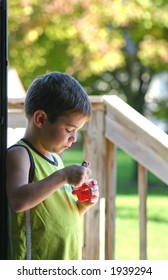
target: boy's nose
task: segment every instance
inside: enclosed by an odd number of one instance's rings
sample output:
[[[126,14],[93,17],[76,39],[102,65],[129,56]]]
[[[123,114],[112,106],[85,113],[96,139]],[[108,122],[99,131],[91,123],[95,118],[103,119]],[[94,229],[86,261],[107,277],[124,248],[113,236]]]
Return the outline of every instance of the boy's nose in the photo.
[[[77,140],[77,133],[76,132],[72,132],[70,138],[69,136],[69,141],[75,143]]]

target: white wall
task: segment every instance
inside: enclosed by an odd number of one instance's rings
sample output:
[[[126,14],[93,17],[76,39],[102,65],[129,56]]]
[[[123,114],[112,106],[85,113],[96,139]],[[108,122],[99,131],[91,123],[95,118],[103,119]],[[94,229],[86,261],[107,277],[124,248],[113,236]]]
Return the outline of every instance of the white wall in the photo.
[[[7,133],[7,147],[9,147],[14,144],[20,139],[24,136],[25,130],[25,128],[18,128],[12,129],[14,128],[8,128]]]

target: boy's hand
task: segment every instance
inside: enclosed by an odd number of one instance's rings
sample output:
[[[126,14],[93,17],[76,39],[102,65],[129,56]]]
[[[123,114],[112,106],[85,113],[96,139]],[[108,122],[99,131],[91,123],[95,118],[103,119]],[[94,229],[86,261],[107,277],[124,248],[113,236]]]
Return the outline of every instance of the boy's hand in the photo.
[[[75,186],[79,186],[83,184],[86,180],[88,180],[92,172],[91,171],[88,167],[86,167],[76,164],[72,165],[71,165],[64,168],[64,170],[66,178],[68,184]]]

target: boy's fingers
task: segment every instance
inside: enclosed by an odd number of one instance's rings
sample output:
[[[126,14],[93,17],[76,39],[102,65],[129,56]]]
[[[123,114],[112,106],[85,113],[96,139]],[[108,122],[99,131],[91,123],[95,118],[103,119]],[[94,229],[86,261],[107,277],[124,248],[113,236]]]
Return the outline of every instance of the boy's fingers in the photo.
[[[87,174],[90,176],[92,173],[90,169],[88,167],[87,169]]]
[[[85,160],[82,162],[82,166],[86,167],[90,167],[91,163],[88,161]]]

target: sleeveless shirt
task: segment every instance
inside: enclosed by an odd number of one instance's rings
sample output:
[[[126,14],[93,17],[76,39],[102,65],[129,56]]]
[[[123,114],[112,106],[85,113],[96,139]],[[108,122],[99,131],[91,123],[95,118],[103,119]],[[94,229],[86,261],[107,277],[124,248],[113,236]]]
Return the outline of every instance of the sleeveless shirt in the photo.
[[[78,209],[75,198],[72,193],[72,187],[68,184],[62,186],[46,199],[32,209],[22,212],[17,213],[12,211],[9,206],[9,251],[8,249],[9,259],[15,259],[22,260],[26,259],[39,260],[74,260],[81,259],[82,246],[81,237],[81,223]],[[60,157],[56,154],[52,154],[53,160],[50,160],[41,154],[25,139],[21,139],[16,145],[23,146],[27,149],[30,158],[31,166],[29,174],[29,182],[36,182],[47,177],[57,170],[63,168],[63,163]]]

